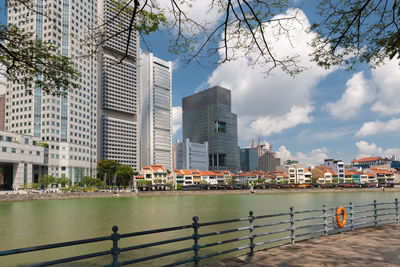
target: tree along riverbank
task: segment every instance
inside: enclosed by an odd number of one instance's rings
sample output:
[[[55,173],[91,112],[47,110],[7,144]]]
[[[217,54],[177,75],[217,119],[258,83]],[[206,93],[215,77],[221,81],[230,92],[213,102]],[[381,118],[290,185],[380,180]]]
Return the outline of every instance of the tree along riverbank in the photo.
[[[215,190],[193,191],[185,191],[177,190],[175,191],[139,191],[138,193],[134,192],[71,192],[49,193],[23,193],[20,191],[10,191],[7,193],[0,194],[0,202],[22,201],[41,200],[74,199],[81,198],[97,198],[120,197],[152,196],[183,195],[194,195],[217,194],[251,194],[250,190]],[[316,188],[300,189],[259,189],[255,191],[255,194],[265,194],[288,193],[308,193],[339,192],[400,192],[400,188],[394,188],[330,188],[320,189]]]

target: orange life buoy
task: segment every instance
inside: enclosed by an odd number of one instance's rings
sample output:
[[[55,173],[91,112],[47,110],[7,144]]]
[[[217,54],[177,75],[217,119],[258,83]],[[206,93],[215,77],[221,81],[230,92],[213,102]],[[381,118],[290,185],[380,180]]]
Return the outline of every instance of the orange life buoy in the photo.
[[[339,207],[336,212],[336,221],[337,225],[339,228],[343,228],[346,224],[346,213],[345,208],[341,207]],[[342,219],[341,217],[342,215]]]

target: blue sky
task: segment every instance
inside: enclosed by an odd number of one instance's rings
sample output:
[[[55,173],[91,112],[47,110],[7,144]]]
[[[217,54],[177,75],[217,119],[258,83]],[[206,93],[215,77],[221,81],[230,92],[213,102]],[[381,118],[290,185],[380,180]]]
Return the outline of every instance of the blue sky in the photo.
[[[348,162],[354,158],[373,155],[383,156],[400,155],[399,131],[400,127],[400,102],[395,100],[400,98],[400,67],[397,62],[389,62],[384,66],[372,71],[367,64],[357,65],[353,71],[346,71],[342,69],[323,71],[313,66],[309,73],[292,78],[278,71],[274,77],[267,77],[259,71],[245,67],[241,61],[220,66],[211,66],[206,68],[193,64],[186,66],[179,61],[179,57],[168,53],[169,37],[166,33],[158,33],[146,38],[154,55],[176,63],[173,75],[173,101],[176,129],[180,128],[179,108],[182,104],[182,98],[199,90],[215,85],[221,85],[232,90],[233,108],[239,119],[239,143],[241,147],[249,146],[252,140],[259,135],[275,149],[282,158],[296,158],[306,164],[319,164],[325,157],[342,159]],[[309,22],[315,21],[315,5],[317,1],[290,1],[292,6],[301,8]],[[294,43],[293,50],[302,52],[305,43]],[[182,140],[181,130],[177,130],[173,140]],[[303,53],[303,62],[309,67],[308,55]],[[299,35],[301,39],[307,35]],[[248,76],[241,78],[236,76]],[[146,49],[142,44],[142,49]]]
[[[232,90],[233,111],[239,116],[239,143],[241,147],[249,146],[253,138],[257,140],[258,134],[275,149],[282,159],[295,158],[306,164],[319,164],[327,157],[342,159],[347,162],[356,157],[376,155],[381,156],[400,155],[400,143],[399,139],[400,123],[400,69],[399,62],[386,62],[386,65],[373,70],[367,64],[357,65],[355,70],[349,72],[339,68],[327,71],[318,68],[309,61],[307,43],[313,33],[306,33],[298,28],[294,33],[293,48],[283,40],[276,44],[277,52],[285,54],[296,53],[301,54],[301,62],[310,69],[293,78],[278,70],[266,77],[261,68],[252,68],[246,66],[244,57],[236,61],[221,65],[200,66],[195,64],[185,65],[178,56],[168,52],[169,36],[166,32],[159,32],[146,37],[150,50],[156,57],[174,62],[173,83],[174,124],[176,131],[174,141],[182,139],[180,112],[183,97],[214,85],[220,85]],[[298,1],[290,1],[292,7],[301,7],[304,25],[315,20],[315,5],[317,1]],[[190,14],[199,17],[208,5],[199,0]],[[3,24],[6,18],[3,11],[0,15]],[[210,16],[208,18],[218,20],[218,15]],[[142,44],[143,51],[148,49]]]

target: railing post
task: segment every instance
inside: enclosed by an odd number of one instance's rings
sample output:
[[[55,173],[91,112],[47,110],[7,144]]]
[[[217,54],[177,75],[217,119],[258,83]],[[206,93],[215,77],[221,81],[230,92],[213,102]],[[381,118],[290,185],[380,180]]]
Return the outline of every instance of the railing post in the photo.
[[[253,211],[250,210],[249,213],[249,225],[250,239],[249,237],[250,243],[250,250],[249,254],[251,257],[254,253],[254,220]]]
[[[350,221],[351,231],[354,231],[354,207],[352,202],[348,203],[350,204]]]
[[[118,247],[118,241],[120,238],[120,236],[118,232],[117,234],[118,228],[117,226],[113,226],[112,229],[113,232],[111,236],[112,238],[113,243],[113,247],[111,250],[113,257],[112,267],[119,267],[118,256],[120,252],[120,250]]]
[[[396,222],[399,223],[399,211],[398,200],[396,197],[395,202],[395,208],[396,218]]]
[[[323,209],[322,207],[323,215],[323,219],[324,223],[323,221],[324,229],[324,236],[327,236],[328,234],[328,228],[327,213],[327,208],[325,204],[323,204]]]
[[[199,255],[199,246],[198,242],[200,237],[199,236],[198,231],[199,227],[198,220],[199,220],[198,216],[194,216],[193,218],[193,222],[192,226],[194,230],[193,238],[194,242],[193,251],[194,249],[194,259],[195,267],[198,267],[199,265],[199,260],[200,262]]]
[[[376,228],[378,223],[377,219],[378,215],[377,210],[377,202],[378,201],[374,200],[374,224]]]
[[[290,207],[290,220],[291,228],[290,226],[291,236],[291,243],[294,244],[295,242],[295,226],[294,213],[295,215],[294,211],[294,207]]]

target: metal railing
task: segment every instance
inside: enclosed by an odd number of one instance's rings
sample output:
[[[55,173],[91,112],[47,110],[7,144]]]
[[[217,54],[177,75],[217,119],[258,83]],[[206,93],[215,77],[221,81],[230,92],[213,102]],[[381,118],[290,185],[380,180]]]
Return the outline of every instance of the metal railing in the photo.
[[[112,249],[70,257],[63,258],[32,264],[25,266],[48,266],[62,263],[66,263],[110,255],[112,256],[111,264],[106,266],[120,266],[153,261],[161,258],[168,259],[171,255],[176,257],[170,262],[162,261],[155,264],[165,266],[175,266],[192,263],[191,265],[198,266],[200,261],[226,254],[246,250],[250,256],[257,250],[289,243],[293,244],[297,241],[319,236],[327,236],[327,235],[369,226],[377,226],[382,223],[393,222],[399,223],[399,205],[397,197],[393,202],[379,203],[375,201],[369,204],[350,204],[344,207],[348,213],[347,224],[342,228],[336,228],[335,213],[337,207],[328,207],[324,205],[319,209],[301,210],[297,211],[291,206],[288,212],[256,216],[251,210],[248,217],[227,220],[201,223],[198,217],[194,215],[192,224],[123,234],[118,233],[118,226],[112,227],[112,234],[108,236],[58,243],[10,250],[0,251],[0,257],[45,250],[108,241],[112,241]],[[133,254],[128,254],[122,260],[121,253],[138,251],[151,248],[162,246],[172,244],[177,245],[175,250],[169,250],[149,255],[145,253],[136,253],[139,257],[125,260]],[[183,232],[183,236],[151,242],[143,242],[143,237],[170,232],[176,236],[178,232]],[[136,243],[132,246],[120,247],[121,240],[135,237],[142,238],[140,243]],[[247,231],[247,234],[238,236],[235,234]],[[175,243],[191,243],[179,246]],[[186,258],[181,255],[186,255],[189,253],[193,253]],[[207,229],[213,227],[212,231]],[[205,240],[202,244],[201,240]]]

